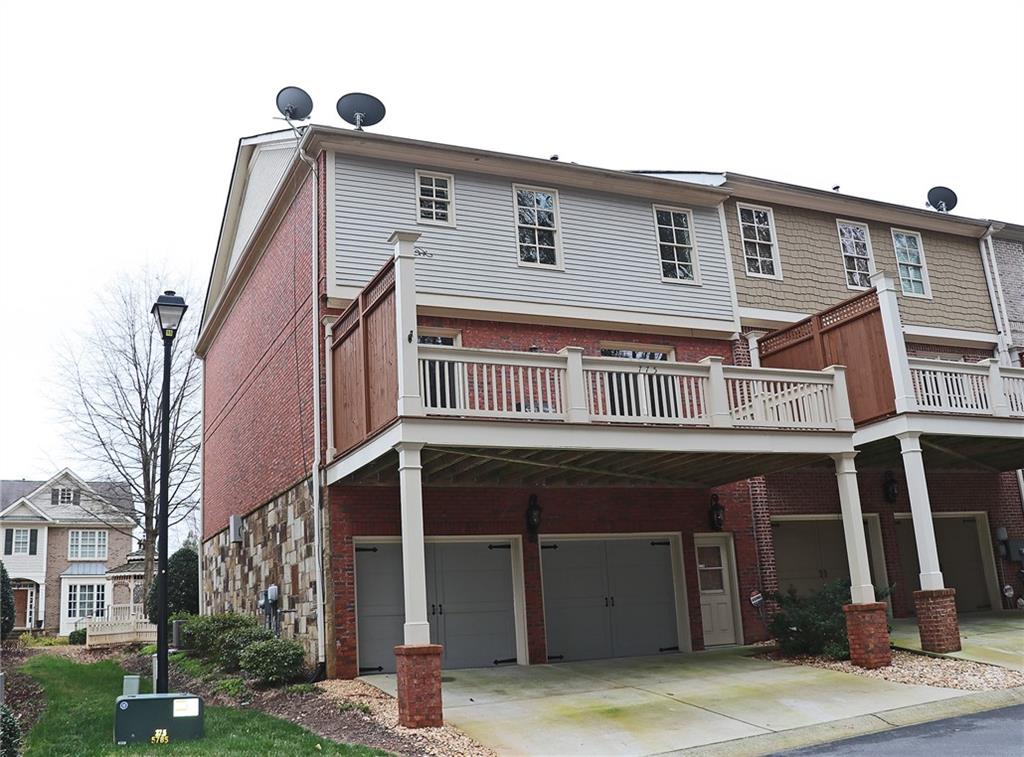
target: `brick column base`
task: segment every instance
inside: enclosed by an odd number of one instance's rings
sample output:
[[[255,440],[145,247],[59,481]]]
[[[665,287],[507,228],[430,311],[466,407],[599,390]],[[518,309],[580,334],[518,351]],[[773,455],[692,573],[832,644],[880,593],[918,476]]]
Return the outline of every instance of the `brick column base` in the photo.
[[[400,725],[410,728],[438,727],[443,724],[441,684],[441,664],[442,646],[433,644],[427,645],[400,645],[395,647],[397,688]]]
[[[890,665],[892,660],[885,602],[860,604],[847,604],[843,608],[845,614],[852,664],[867,669],[874,669]]]
[[[961,642],[958,623],[958,616],[955,604],[955,589],[950,588],[935,590],[919,590],[914,592],[914,599],[922,650],[937,653],[946,653],[961,650]]]

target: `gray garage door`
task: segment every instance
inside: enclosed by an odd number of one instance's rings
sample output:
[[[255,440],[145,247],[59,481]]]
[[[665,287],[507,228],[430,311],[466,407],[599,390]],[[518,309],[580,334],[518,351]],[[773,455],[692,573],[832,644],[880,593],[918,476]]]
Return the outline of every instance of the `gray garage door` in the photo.
[[[842,521],[831,520],[779,521],[772,523],[777,576],[780,591],[786,592],[793,587],[801,596],[814,592],[839,579],[850,579],[849,564]],[[870,538],[867,542],[872,580],[877,584],[874,574]],[[865,521],[865,532],[869,533],[868,526]]]
[[[669,541],[646,539],[589,540],[545,540],[542,546],[543,585],[548,655],[551,660],[574,660],[657,654],[678,650],[674,589]]]
[[[985,576],[978,534],[978,524],[974,517],[934,517],[933,522],[940,567],[945,585],[956,590],[955,600],[957,609],[962,612],[992,609],[992,605]],[[920,570],[912,519],[896,519],[897,541],[900,551],[904,580],[912,592],[920,588]]]
[[[510,544],[506,542],[494,541],[479,543],[426,543],[427,600],[432,642],[444,645],[443,667],[450,669],[487,666],[515,660],[516,653]],[[396,543],[361,544],[356,549],[357,613],[359,664],[361,672],[392,672],[395,665],[393,647],[402,643],[404,616],[401,545]]]

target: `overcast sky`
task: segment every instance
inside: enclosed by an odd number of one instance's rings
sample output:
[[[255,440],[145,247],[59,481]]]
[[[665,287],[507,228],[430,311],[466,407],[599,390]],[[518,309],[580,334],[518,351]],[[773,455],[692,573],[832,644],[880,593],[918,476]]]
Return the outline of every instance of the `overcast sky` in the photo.
[[[389,112],[377,132],[486,148],[612,168],[734,171],[922,207],[928,187],[942,183],[957,190],[960,214],[1024,222],[1024,2],[746,3],[462,3],[227,3],[3,3],[0,22],[0,478],[45,478],[72,461],[54,407],[60,390],[53,380],[62,342],[89,323],[89,304],[117,273],[150,261],[206,284],[238,137],[279,128],[273,98],[283,85],[298,84],[313,94],[316,122],[343,126],[334,109],[337,97],[348,91],[368,91],[384,99]]]

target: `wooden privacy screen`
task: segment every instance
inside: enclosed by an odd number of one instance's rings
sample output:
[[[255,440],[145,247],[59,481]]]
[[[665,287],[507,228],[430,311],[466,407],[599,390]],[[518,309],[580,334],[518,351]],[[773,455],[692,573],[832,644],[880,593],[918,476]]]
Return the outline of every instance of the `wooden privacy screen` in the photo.
[[[831,365],[845,365],[851,410],[855,424],[866,423],[895,413],[895,397],[886,343],[877,294],[872,289],[786,328],[771,333],[758,340],[761,366],[768,367],[820,370]]]
[[[395,312],[395,275],[393,258],[374,277],[335,323],[332,332],[332,375],[334,444],[339,454],[348,451],[397,418],[397,400],[398,390]]]

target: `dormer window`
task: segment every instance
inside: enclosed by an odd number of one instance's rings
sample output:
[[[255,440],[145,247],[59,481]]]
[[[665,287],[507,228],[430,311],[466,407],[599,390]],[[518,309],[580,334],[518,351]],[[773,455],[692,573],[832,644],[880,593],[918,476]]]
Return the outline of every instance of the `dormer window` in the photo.
[[[74,490],[67,487],[58,487],[55,489],[56,495],[56,504],[67,505],[73,504],[74,500]]]

